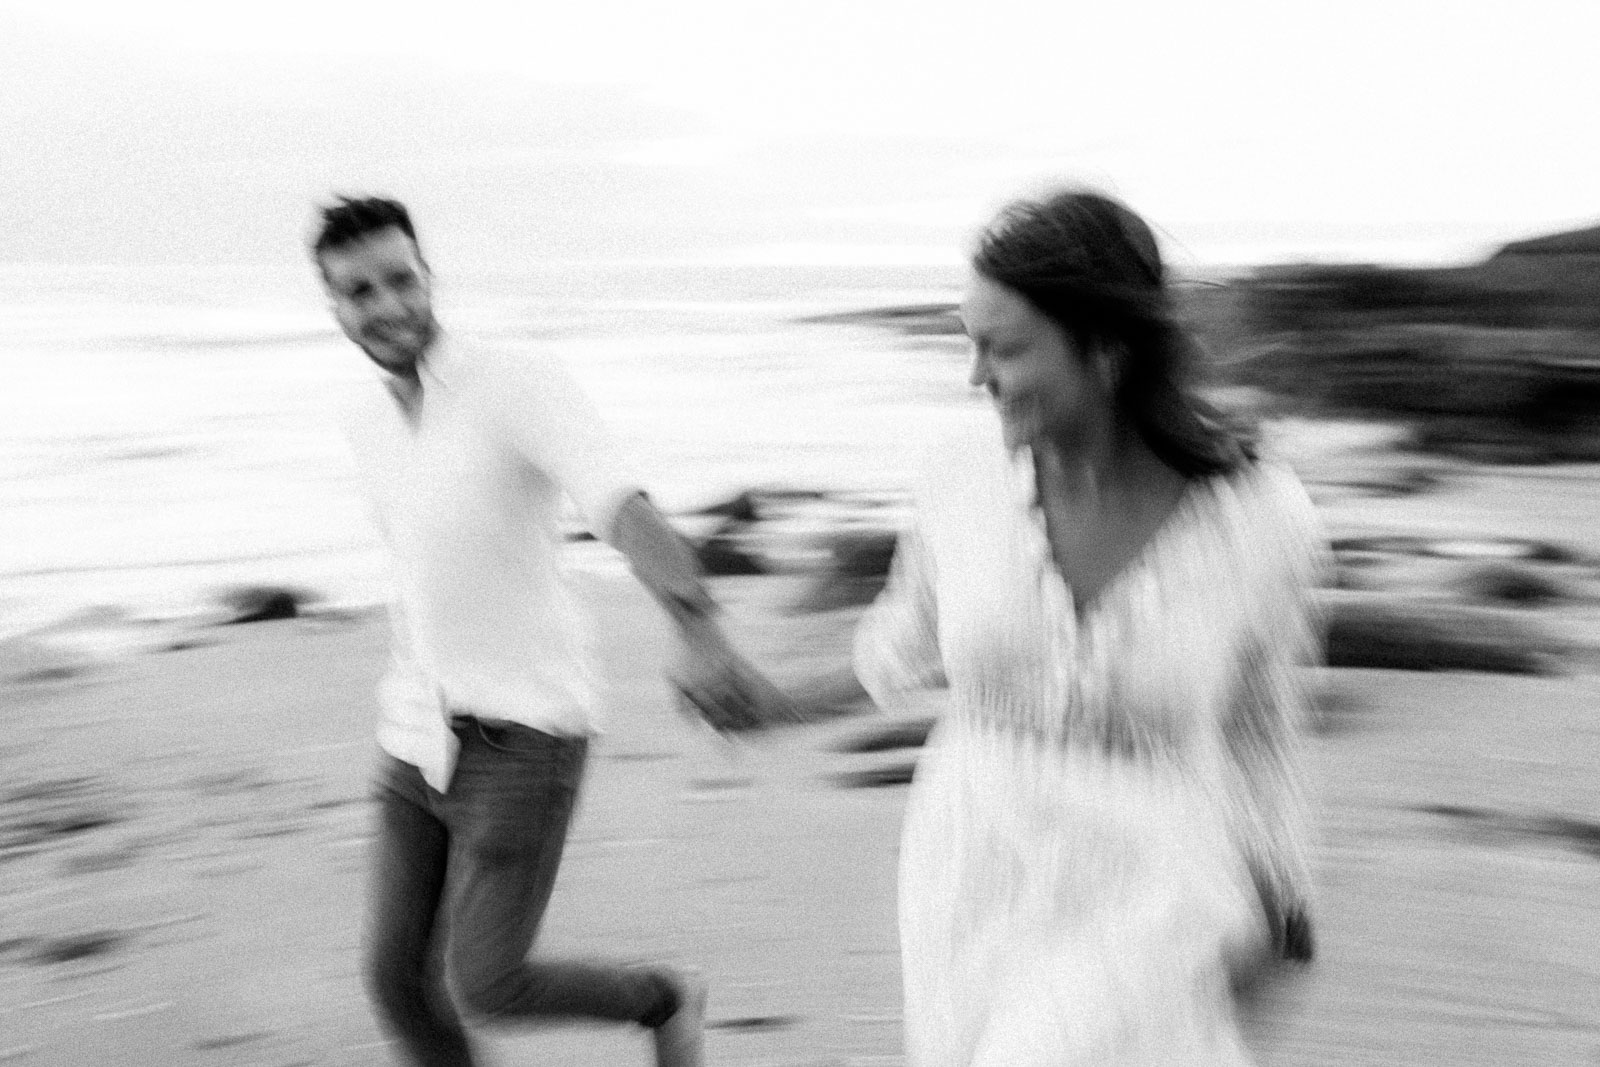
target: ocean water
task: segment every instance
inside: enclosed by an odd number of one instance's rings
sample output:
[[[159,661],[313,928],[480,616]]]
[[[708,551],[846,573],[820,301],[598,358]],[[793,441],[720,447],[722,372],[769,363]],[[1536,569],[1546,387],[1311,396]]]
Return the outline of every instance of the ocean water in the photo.
[[[307,586],[335,604],[370,604],[383,596],[383,563],[333,414],[338,396],[369,381],[376,372],[335,330],[312,278],[247,268],[103,268],[0,266],[0,591],[0,638],[87,606],[113,605],[153,616],[193,610],[230,584],[261,581]],[[642,469],[652,492],[668,511],[690,510],[750,486],[892,492],[904,485],[915,442],[981,406],[965,385],[965,347],[957,338],[908,338],[874,327],[800,322],[810,314],[951,298],[959,281],[947,268],[839,269],[740,265],[721,267],[576,267],[442,280],[437,309],[446,326],[510,348],[541,345],[557,352],[591,393]]]

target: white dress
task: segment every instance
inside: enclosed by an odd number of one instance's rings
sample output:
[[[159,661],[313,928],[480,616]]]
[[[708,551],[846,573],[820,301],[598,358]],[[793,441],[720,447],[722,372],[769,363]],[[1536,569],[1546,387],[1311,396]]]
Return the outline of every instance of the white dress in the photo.
[[[1146,549],[1102,591],[1081,621],[1049,547],[1028,451],[1012,458],[988,432],[961,436],[934,452],[918,495],[915,521],[902,535],[888,585],[856,634],[856,670],[880,705],[909,690],[947,686],[949,701],[916,771],[903,832],[900,891],[907,1053],[910,1067],[1204,1067],[1250,1063],[1235,1023],[1229,984],[1232,969],[1267,951],[1268,932],[1252,872],[1283,902],[1305,904],[1309,891],[1296,749],[1305,709],[1297,665],[1313,654],[1317,639],[1308,596],[1326,559],[1315,513],[1294,475],[1266,464],[1194,483]]]

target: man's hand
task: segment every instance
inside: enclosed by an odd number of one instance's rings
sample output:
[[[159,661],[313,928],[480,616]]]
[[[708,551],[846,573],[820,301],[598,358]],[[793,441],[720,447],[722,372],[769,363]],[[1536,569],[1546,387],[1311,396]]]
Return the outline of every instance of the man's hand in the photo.
[[[619,509],[612,530],[612,544],[629,559],[635,574],[674,620],[684,647],[673,679],[684,702],[717,731],[729,733],[810,721],[797,705],[733,648],[715,617],[717,607],[705,585],[695,553],[642,493],[627,500]]]
[[[687,621],[682,630],[684,649],[673,679],[683,700],[701,718],[719,732],[729,733],[749,731],[804,720],[793,703],[731,646],[720,626],[711,618],[697,617]]]

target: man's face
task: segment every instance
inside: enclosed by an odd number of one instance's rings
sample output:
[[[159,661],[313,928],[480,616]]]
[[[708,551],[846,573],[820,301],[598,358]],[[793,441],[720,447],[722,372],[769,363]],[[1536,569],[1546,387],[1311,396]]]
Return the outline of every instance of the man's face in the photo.
[[[322,251],[319,262],[336,319],[347,337],[383,369],[402,377],[415,377],[417,365],[439,332],[431,306],[431,276],[414,242],[399,229],[390,227],[367,235],[351,243]]]

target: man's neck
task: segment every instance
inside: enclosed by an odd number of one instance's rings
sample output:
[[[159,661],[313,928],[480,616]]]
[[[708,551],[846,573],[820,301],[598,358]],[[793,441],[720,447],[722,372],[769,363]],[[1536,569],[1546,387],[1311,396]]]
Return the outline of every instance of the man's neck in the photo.
[[[436,329],[427,345],[411,366],[406,371],[398,371],[385,366],[384,382],[391,394],[411,415],[420,404],[423,392],[423,371],[430,357],[434,356],[440,347],[441,335]]]
[[[421,406],[423,389],[420,373],[404,374],[389,372],[384,375],[383,381],[390,394],[400,406],[407,416],[414,419]]]

